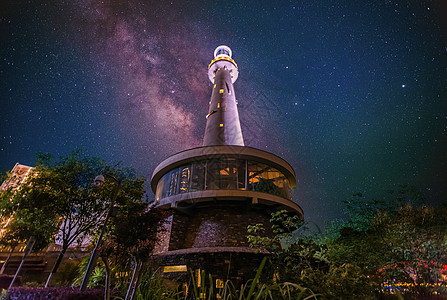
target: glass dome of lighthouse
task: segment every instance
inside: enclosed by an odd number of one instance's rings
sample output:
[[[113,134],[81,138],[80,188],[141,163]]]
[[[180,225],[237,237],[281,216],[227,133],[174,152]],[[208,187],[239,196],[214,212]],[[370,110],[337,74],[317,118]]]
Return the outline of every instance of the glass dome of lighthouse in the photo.
[[[228,46],[222,45],[216,48],[214,52],[214,58],[225,57],[231,58],[232,57],[232,53],[231,49]]]
[[[238,67],[236,63],[232,58],[232,50],[228,46],[222,45],[216,48],[214,52],[214,58],[211,62],[208,67],[208,75],[211,82],[215,84],[214,80],[216,73],[219,69],[225,69],[229,70],[231,76],[231,80],[233,83],[237,80],[238,74]]]

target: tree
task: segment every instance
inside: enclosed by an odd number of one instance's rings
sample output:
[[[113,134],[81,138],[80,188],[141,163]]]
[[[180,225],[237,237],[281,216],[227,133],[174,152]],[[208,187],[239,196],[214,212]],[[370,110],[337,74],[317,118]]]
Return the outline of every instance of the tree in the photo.
[[[3,274],[6,267],[13,252],[16,247],[21,241],[12,236],[5,230],[11,219],[12,214],[10,210],[10,204],[12,196],[12,188],[9,188],[0,190],[0,246],[6,247],[10,246],[10,252],[7,258],[4,262],[0,271],[0,275]],[[13,175],[8,174],[4,177],[7,178]]]
[[[284,211],[279,211],[272,214],[270,221],[275,234],[275,237],[268,237],[264,235],[263,224],[258,224],[248,227],[248,239],[251,247],[260,248],[264,248],[270,252],[271,265],[270,270],[267,266],[267,276],[263,279],[274,278],[278,280],[292,282],[304,287],[315,293],[322,294],[324,299],[370,299],[371,286],[367,277],[361,273],[361,269],[357,266],[350,264],[344,264],[340,265],[332,263],[328,258],[328,248],[325,244],[316,242],[307,236],[301,234],[307,225],[297,217]]]
[[[148,259],[152,252],[156,244],[158,233],[163,230],[164,221],[169,215],[170,211],[155,206],[155,204],[149,206],[143,203],[128,203],[130,204],[123,208],[115,220],[114,228],[112,232],[112,239],[116,246],[117,253],[124,254],[134,262],[134,272],[126,295],[126,299],[133,299],[140,280],[142,267]]]
[[[387,263],[378,270],[377,275],[384,280],[388,280],[397,279],[401,282],[409,283],[415,293],[422,295],[431,292],[432,288],[427,288],[427,284],[435,285],[443,281],[442,276],[447,264],[447,221],[445,217],[447,210],[446,206],[434,207],[422,206],[414,207],[409,205],[400,208],[397,213],[391,217],[383,219],[381,223],[387,235],[387,239],[389,247],[388,259]]]
[[[18,244],[28,240],[28,244],[22,258],[22,261],[17,270],[16,275],[11,283],[11,287],[17,276],[24,261],[33,248],[36,250],[40,250],[46,247],[50,243],[52,236],[56,233],[55,222],[55,217],[45,209],[41,207],[34,206],[28,198],[23,198],[23,192],[29,188],[30,177],[18,187],[14,186],[0,192],[0,205],[1,217],[3,220],[7,219],[4,226],[2,234],[1,244],[11,246],[11,251],[9,257],[14,249]],[[2,268],[2,272],[6,268],[6,261]],[[43,199],[37,199],[37,202],[41,200],[45,202]]]
[[[56,241],[62,245],[61,250],[45,285],[48,286],[52,276],[58,269],[68,247],[76,242],[80,242],[85,238],[93,234],[102,223],[110,200],[111,191],[114,186],[106,185],[96,188],[93,183],[95,177],[105,171],[115,174],[123,174],[123,176],[129,176],[121,190],[119,201],[129,198],[141,199],[143,192],[144,179],[135,175],[133,171],[108,166],[101,158],[84,156],[78,150],[55,162],[50,155],[40,155],[34,172],[15,194],[14,201],[15,220],[12,225],[19,224],[23,227],[29,227],[31,233],[37,229],[31,227],[40,215],[51,224],[46,234],[54,235],[57,231]],[[37,222],[39,226],[45,222]]]
[[[380,200],[365,200],[359,193],[348,203],[347,212],[351,218],[347,221],[342,223],[336,229],[332,228],[332,232],[337,232],[331,239],[327,239],[329,259],[336,264],[352,263],[362,268],[363,273],[375,281],[377,291],[382,291],[381,285],[385,282],[394,282],[407,283],[412,291],[421,295],[428,291],[423,286],[441,281],[441,267],[447,263],[446,249],[447,243],[447,222],[445,218],[446,208],[442,206],[437,208],[424,205],[423,200],[420,193],[414,189],[404,186],[396,191],[390,191]]]
[[[163,224],[166,217],[170,214],[169,210],[161,209],[142,201],[135,202],[120,203],[117,214],[111,219],[110,228],[105,236],[100,248],[100,256],[105,268],[105,299],[108,299],[110,292],[110,288],[113,283],[112,280],[118,276],[112,276],[112,272],[119,272],[128,269],[128,265],[133,265],[133,271],[134,275],[128,288],[127,299],[132,299],[138,287],[139,279],[141,276],[142,267],[152,253],[157,240],[157,235],[164,230]]]
[[[104,264],[106,276],[105,277],[105,298],[108,299],[110,294],[110,287],[112,279],[112,269],[120,269],[125,268],[129,260],[134,264],[134,276],[129,287],[128,297],[133,296],[138,283],[142,267],[154,248],[156,241],[156,236],[162,229],[163,220],[168,216],[169,212],[160,208],[156,208],[147,204],[143,199],[143,194],[144,178],[137,178],[131,169],[112,170],[110,168],[104,171],[104,175],[101,179],[101,188],[109,190],[103,195],[109,199],[113,199],[109,203],[109,207],[107,227],[102,227],[101,234],[91,240],[93,242],[101,237],[102,242],[96,242],[96,246],[89,263],[93,266],[96,260],[95,257],[98,252]],[[88,275],[84,275],[83,286],[88,284]],[[87,268],[86,274],[90,273]]]

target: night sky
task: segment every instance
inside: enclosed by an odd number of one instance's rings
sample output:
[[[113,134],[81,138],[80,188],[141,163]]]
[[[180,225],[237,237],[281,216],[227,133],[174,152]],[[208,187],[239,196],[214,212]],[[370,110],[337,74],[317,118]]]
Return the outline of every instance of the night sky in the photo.
[[[34,166],[37,152],[49,152],[56,156],[67,155],[76,148],[84,149],[88,155],[99,156],[111,163],[119,161],[149,178],[157,164],[168,156],[184,149],[201,145],[212,86],[206,73],[216,45],[226,44],[231,48],[240,73],[235,85],[245,145],[272,152],[286,159],[296,170],[297,184],[293,199],[304,209],[306,219],[320,224],[343,215],[343,201],[357,191],[373,197],[400,184],[409,184],[421,189],[432,204],[447,200],[447,4],[446,0],[428,1],[325,1],[109,1],[81,0],[59,1],[21,1],[7,0],[0,3],[0,171],[7,171],[17,162]]]

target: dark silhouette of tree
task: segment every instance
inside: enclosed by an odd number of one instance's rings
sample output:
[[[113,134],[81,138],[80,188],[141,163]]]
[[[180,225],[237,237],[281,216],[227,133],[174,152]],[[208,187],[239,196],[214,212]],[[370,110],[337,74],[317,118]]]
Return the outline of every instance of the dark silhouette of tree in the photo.
[[[159,208],[140,201],[129,201],[125,203],[121,203],[117,216],[112,220],[111,229],[109,235],[101,248],[101,257],[104,263],[106,271],[106,295],[110,295],[111,269],[111,261],[121,262],[121,264],[131,263],[134,267],[133,274],[126,297],[126,299],[133,299],[139,283],[143,266],[148,259],[154,249],[157,240],[157,236],[163,229],[164,221],[170,213],[168,210]]]
[[[93,183],[96,176],[104,172],[124,178],[116,203],[130,201],[141,201],[143,194],[144,178],[136,176],[134,170],[108,166],[101,158],[84,156],[80,151],[74,151],[73,153],[56,161],[49,155],[40,155],[34,172],[14,195],[11,211],[15,214],[8,231],[23,238],[28,232],[37,238],[37,244],[44,244],[57,232],[55,239],[62,246],[58,257],[48,278],[46,286],[48,286],[52,276],[58,269],[68,247],[76,243],[80,243],[86,238],[93,235],[103,223],[114,189],[114,184],[105,184],[100,187],[96,187]]]

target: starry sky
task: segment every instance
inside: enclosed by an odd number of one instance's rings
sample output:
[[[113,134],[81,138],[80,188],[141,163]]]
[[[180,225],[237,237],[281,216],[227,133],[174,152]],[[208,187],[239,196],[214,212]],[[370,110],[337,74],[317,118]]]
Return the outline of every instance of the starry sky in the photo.
[[[443,0],[427,1],[382,0],[372,1],[305,1],[301,0],[283,1],[162,1],[140,0],[117,1],[107,0],[33,1],[8,0],[0,2],[0,171],[7,171],[17,162],[34,166],[37,152],[49,152],[56,156],[67,155],[76,148],[84,149],[88,155],[100,156],[110,163],[120,161],[149,179],[157,164],[168,156],[185,149],[201,145],[212,86],[206,73],[216,46],[224,44],[232,48],[233,56],[239,67],[239,77],[235,84],[243,133],[246,145],[272,152],[286,159],[296,171],[298,183],[293,198],[304,210],[306,219],[321,225],[343,215],[343,201],[357,191],[373,198],[400,184],[410,184],[422,190],[426,198],[433,203],[446,202],[447,186],[447,2]]]

